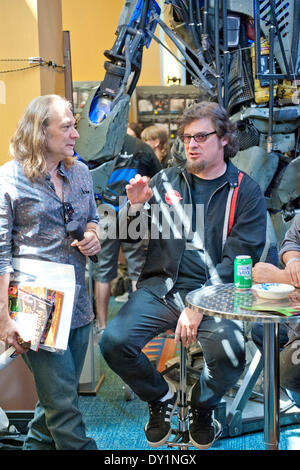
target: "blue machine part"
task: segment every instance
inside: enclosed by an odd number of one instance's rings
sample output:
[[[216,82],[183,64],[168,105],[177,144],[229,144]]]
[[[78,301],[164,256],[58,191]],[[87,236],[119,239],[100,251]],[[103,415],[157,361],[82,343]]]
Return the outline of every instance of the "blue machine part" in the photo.
[[[143,6],[145,0],[139,0],[131,18],[128,25],[131,26],[132,24],[133,23],[137,21],[141,14]],[[150,11],[150,7],[147,16],[147,29],[149,29],[149,31],[154,32],[156,28],[157,25],[157,21],[152,21],[151,25],[149,28]],[[157,14],[160,15],[161,11],[161,9],[157,2],[153,0],[152,3],[154,7]],[[148,38],[148,42],[146,43],[146,47],[148,48],[151,42],[151,38],[145,31],[145,37]]]

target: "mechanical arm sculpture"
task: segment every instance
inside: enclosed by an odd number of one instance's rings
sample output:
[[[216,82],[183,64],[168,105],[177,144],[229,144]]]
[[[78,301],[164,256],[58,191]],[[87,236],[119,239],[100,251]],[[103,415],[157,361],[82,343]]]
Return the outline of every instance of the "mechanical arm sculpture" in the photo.
[[[97,194],[104,189],[112,168],[113,160],[121,150],[127,128],[130,98],[137,84],[141,70],[143,50],[154,40],[161,43],[155,32],[160,27],[178,49],[183,57],[182,61],[191,77],[193,85],[199,90],[199,100],[205,99],[217,101],[227,109],[236,126],[240,144],[240,150],[234,159],[234,163],[258,182],[266,198],[268,210],[268,256],[273,257],[284,234],[300,206],[300,168],[299,145],[300,109],[298,94],[300,82],[300,2],[296,0],[236,0],[164,0],[165,17],[169,17],[168,25],[162,20],[160,7],[155,0],[126,0],[116,30],[117,37],[111,50],[105,52],[105,78],[98,88],[93,90],[82,112],[78,127],[81,136],[75,150],[90,166]],[[174,155],[185,155],[178,138],[173,146]]]

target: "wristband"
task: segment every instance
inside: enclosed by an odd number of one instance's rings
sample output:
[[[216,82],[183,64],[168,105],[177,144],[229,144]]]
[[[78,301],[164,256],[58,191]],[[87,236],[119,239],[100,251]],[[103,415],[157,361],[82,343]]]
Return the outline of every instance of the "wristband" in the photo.
[[[290,263],[291,263],[295,261],[296,261],[300,262],[300,258],[294,257],[290,259],[289,259],[286,264],[287,267]]]

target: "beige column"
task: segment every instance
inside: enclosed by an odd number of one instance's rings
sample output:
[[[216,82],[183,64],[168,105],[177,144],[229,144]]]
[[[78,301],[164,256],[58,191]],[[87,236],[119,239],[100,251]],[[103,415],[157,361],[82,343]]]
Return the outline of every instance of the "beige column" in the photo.
[[[55,93],[64,95],[64,74],[61,69],[50,66],[39,66],[27,68],[34,64],[30,64],[27,59],[33,57],[41,57],[46,61],[51,61],[58,65],[63,65],[61,0],[1,0],[0,33],[0,71],[6,71],[6,73],[0,73],[0,165],[8,160],[8,142],[15,129],[18,120],[28,103],[35,97],[42,94]],[[14,59],[9,61],[3,61],[3,59]],[[22,61],[15,59],[26,59]],[[16,70],[22,68],[26,70]]]

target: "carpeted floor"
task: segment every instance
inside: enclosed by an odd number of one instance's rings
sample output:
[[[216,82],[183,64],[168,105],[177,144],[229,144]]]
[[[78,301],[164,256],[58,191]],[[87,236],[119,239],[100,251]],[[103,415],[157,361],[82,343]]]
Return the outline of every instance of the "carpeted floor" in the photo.
[[[136,397],[130,401],[126,401],[122,381],[105,366],[103,366],[103,371],[105,375],[105,379],[97,395],[88,397],[84,396],[80,396],[80,404],[86,425],[87,434],[95,439],[99,450],[150,450],[145,439],[143,430],[144,426],[148,419],[148,409],[147,405]],[[265,449],[263,432],[259,432],[232,438],[219,439],[210,450],[263,450]],[[300,450],[300,425],[293,425],[281,429],[280,450]],[[159,449],[167,449],[166,446]]]
[[[148,419],[148,409],[147,404],[143,402],[136,397],[130,401],[126,401],[122,380],[112,372],[101,357],[100,364],[101,373],[106,376],[96,396],[80,396],[80,405],[84,418],[86,424],[87,434],[95,439],[99,450],[150,450],[144,436],[144,426]],[[258,432],[239,436],[234,438],[224,438],[217,441],[210,450],[264,450],[265,446],[263,432]],[[281,428],[280,445],[280,450],[300,450],[300,424]],[[110,316],[122,305],[116,303],[112,298],[110,305]],[[166,446],[159,449],[167,450]]]

